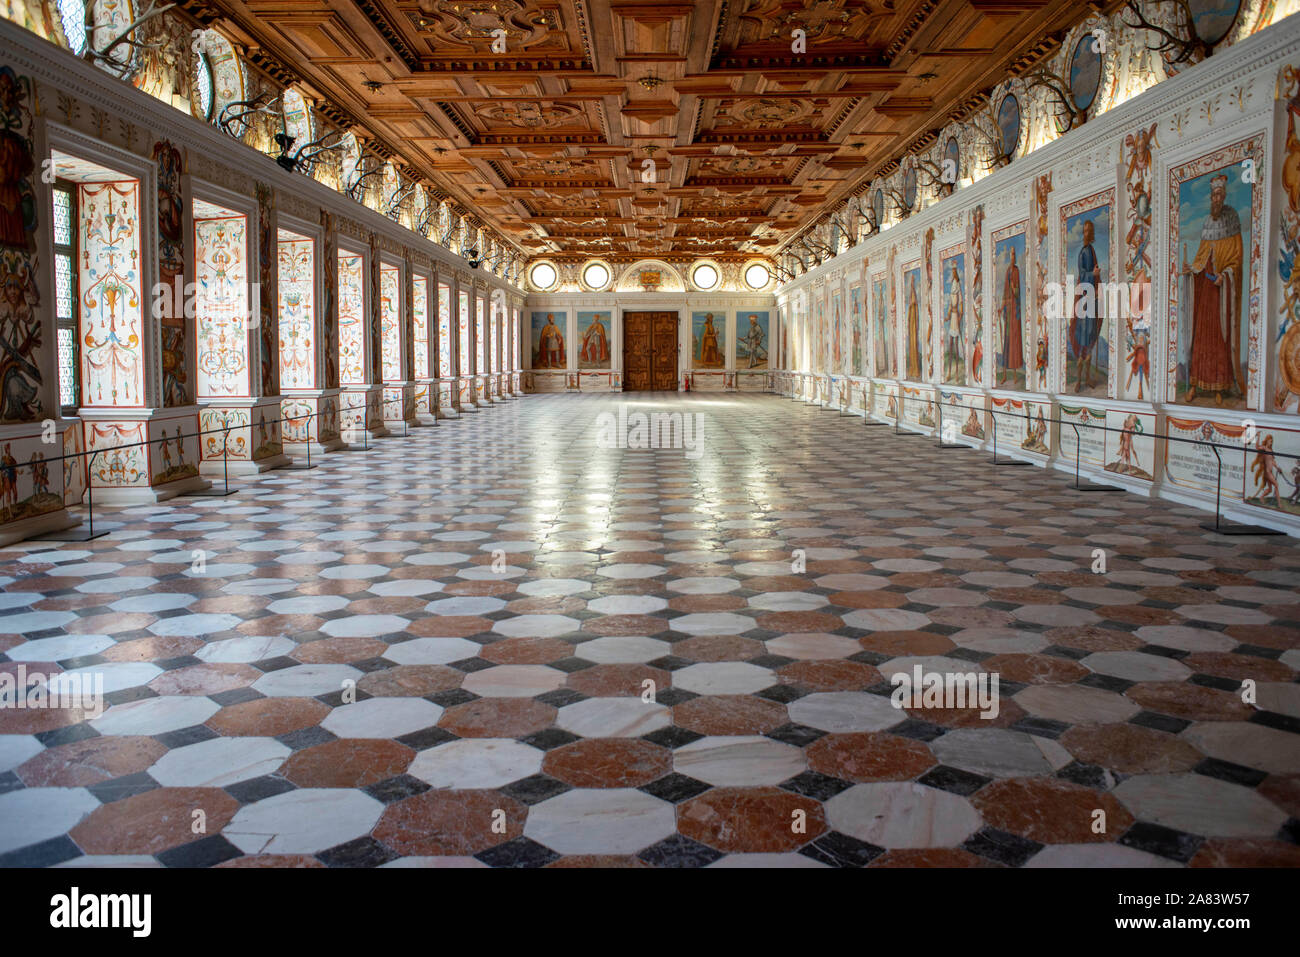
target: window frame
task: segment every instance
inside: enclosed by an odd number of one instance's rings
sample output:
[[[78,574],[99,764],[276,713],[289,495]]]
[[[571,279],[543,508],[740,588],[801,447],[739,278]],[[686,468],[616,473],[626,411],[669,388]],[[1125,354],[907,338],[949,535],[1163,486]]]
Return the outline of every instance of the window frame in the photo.
[[[58,177],[51,188],[51,235],[54,297],[53,309],[56,328],[55,350],[57,367],[58,331],[65,328],[72,332],[72,385],[73,403],[67,406],[62,403],[62,385],[61,376],[58,385],[61,415],[65,418],[75,416],[80,403],[81,392],[79,339],[78,334],[78,315],[80,299],[79,276],[79,192],[78,183]],[[55,193],[66,193],[69,198],[69,242],[65,244],[59,243],[53,225],[54,197]],[[69,262],[71,315],[67,317],[59,316],[58,261],[61,256],[66,256]]]

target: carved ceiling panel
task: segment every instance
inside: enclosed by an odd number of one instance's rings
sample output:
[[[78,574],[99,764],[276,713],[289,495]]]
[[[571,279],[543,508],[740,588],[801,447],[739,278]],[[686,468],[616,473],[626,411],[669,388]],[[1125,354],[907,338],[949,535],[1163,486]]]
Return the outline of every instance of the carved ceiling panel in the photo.
[[[531,251],[564,261],[598,255],[628,260],[649,255],[675,260],[706,254],[727,262],[770,251],[865,187],[870,178],[950,122],[952,112],[1004,80],[1011,66],[1033,61],[1094,7],[1076,0],[321,0],[202,0],[208,17],[246,54],[279,65],[307,94],[333,104],[357,132],[435,189]],[[1123,0],[1098,0],[1109,10]]]

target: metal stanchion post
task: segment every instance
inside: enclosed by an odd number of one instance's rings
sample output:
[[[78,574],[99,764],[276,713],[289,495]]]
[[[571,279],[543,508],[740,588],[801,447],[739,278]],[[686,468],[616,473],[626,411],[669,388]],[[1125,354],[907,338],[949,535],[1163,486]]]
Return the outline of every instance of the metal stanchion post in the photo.
[[[1080,480],[1081,440],[1077,423],[1070,423],[1074,431],[1076,439],[1076,455],[1075,482],[1073,489],[1079,491],[1122,491],[1123,489],[1117,486],[1096,484],[1092,483],[1082,484]]]

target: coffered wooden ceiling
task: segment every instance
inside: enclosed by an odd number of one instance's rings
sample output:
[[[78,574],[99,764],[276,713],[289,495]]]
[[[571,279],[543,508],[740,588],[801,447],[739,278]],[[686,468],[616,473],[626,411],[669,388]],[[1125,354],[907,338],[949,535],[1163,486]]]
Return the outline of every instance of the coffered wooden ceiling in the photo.
[[[260,61],[277,63],[311,95],[328,100],[412,168],[534,254],[580,257],[730,258],[776,250],[784,239],[838,202],[976,95],[1055,46],[1064,31],[1101,5],[1057,0],[705,0],[697,3],[627,0],[202,0],[207,16]],[[792,52],[792,32],[806,32],[806,52]],[[506,53],[493,53],[494,31],[504,31]]]

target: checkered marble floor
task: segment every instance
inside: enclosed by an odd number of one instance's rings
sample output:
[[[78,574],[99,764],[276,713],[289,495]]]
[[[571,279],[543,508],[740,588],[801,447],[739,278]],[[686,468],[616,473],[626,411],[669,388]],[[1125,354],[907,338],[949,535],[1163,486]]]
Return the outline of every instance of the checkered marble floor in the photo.
[[[219,866],[1094,866],[1300,865],[1300,548],[1289,538],[1221,539],[1200,529],[1205,513],[1124,494],[1077,494],[1064,474],[990,466],[986,452],[946,450],[774,396],[534,396],[326,458],[312,471],[277,471],[246,481],[238,494],[98,512],[110,535],[89,543],[26,543],[0,551],[0,672],[103,674],[108,706],[98,718],[72,709],[0,709],[0,864]],[[1001,683],[1000,713],[893,707],[889,677],[919,664],[928,671],[997,672]],[[703,414],[703,454],[598,448],[597,415],[639,409]],[[1107,572],[1093,574],[1094,548],[1106,551]],[[1238,689],[1255,682],[1253,705]]]

